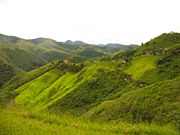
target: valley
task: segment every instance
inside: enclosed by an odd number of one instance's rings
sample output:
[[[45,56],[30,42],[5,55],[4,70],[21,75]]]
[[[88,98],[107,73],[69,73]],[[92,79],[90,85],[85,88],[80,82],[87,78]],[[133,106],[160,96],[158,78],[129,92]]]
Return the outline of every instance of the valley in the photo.
[[[56,134],[65,135],[118,135],[178,135],[180,132],[180,33],[165,33],[152,39],[141,46],[133,45],[108,44],[103,46],[87,44],[83,42],[77,41],[58,42],[51,39],[39,38],[31,40],[27,40],[10,36],[0,35],[0,120],[0,134],[5,135],[16,135],[20,134],[37,135],[52,135]]]

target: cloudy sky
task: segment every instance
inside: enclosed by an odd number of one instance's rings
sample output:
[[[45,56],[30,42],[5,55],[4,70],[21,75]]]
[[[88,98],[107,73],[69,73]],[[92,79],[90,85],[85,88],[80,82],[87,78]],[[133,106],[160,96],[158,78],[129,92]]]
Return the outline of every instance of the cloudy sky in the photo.
[[[80,40],[84,41],[88,43],[108,43],[139,44],[145,42],[154,37],[162,33],[171,31],[180,32],[180,0],[0,0],[0,33],[9,35],[13,35],[18,36],[24,38],[30,38],[45,37],[52,38],[58,41],[73,40]]]

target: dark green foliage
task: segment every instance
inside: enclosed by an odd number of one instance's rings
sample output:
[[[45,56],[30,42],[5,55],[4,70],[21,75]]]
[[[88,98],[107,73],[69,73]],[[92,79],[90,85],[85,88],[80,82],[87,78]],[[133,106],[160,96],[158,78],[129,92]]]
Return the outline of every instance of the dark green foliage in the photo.
[[[60,60],[69,59],[71,56],[72,58],[72,56],[66,53],[57,51],[46,51],[48,52],[44,52],[40,54],[41,57],[46,60],[51,61],[57,60],[62,59]]]
[[[82,68],[83,70],[84,64],[82,63],[78,64],[74,63],[73,63],[69,65],[68,70],[70,72],[75,72],[73,73],[79,72]]]
[[[74,63],[69,61],[68,65],[67,63],[66,65],[62,60],[58,60],[58,62],[57,60],[55,64],[54,62],[54,64],[56,68],[62,70],[60,71],[68,72],[68,71],[73,73],[77,73],[78,72],[82,69],[84,68],[82,67],[86,66],[82,63]]]
[[[171,55],[159,57],[158,61],[157,62],[157,68],[146,72],[145,73],[141,78],[139,81],[140,82],[148,84],[150,84],[160,81],[172,79],[176,77],[180,76],[180,66],[179,62],[180,64],[180,59],[179,55],[171,54]]]
[[[99,119],[108,120],[123,120],[130,121],[134,123],[145,122],[150,122],[148,123],[154,122],[159,124],[170,123],[174,125],[178,128],[180,128],[180,92],[179,93],[180,87],[180,78],[179,78],[172,80],[168,81],[160,82],[144,88],[129,92],[123,95],[119,98],[114,100],[102,103],[98,108],[96,108],[89,112],[88,116]]]
[[[18,46],[12,45],[0,45],[0,61],[2,61],[2,63],[5,63],[22,72],[23,71],[28,71],[39,67],[45,64],[47,62],[45,61],[38,56],[28,51],[28,47],[27,50],[22,49],[24,48],[19,48]]]
[[[157,65],[158,69],[158,73],[160,76],[161,77],[165,79],[172,79],[178,76],[180,76],[180,56],[176,55],[172,55],[164,57],[158,61]]]
[[[5,64],[1,64],[0,62],[0,89],[4,83],[8,81],[10,81],[10,80],[16,73],[15,69],[9,65]]]
[[[35,55],[28,52],[27,51],[16,48],[11,48],[12,47],[8,48],[2,48],[0,51],[6,55],[4,59],[7,61],[8,61],[9,64],[22,70],[27,71],[37,68],[45,64],[46,62],[42,60],[42,59]]]
[[[16,42],[20,39],[17,37],[13,36],[9,37],[11,36],[5,36],[7,35],[0,34],[0,43],[7,43],[5,44],[18,43]]]
[[[31,71],[27,73],[23,73],[16,76],[7,83],[2,87],[3,90],[12,91],[24,84],[31,81],[32,80],[51,70],[55,68],[56,68],[54,64],[49,63],[49,64],[46,65],[37,69]]]
[[[155,55],[159,55],[163,53],[165,49],[166,48],[172,46],[173,46],[178,43],[180,43],[180,33],[165,33],[151,40],[139,48],[138,47],[138,52],[137,50],[136,55],[149,54]]]
[[[18,95],[12,91],[16,90],[15,89],[25,84],[26,83],[27,83],[38,77],[51,70],[55,68],[56,68],[53,63],[52,65],[51,63],[45,66],[31,71],[27,73],[22,73],[12,78],[10,81],[6,82],[0,90],[0,102],[1,100],[0,104],[5,104],[10,100],[16,97]],[[6,72],[5,75],[7,75]]]
[[[137,50],[129,50],[131,51],[127,51],[125,52],[119,53],[114,56],[113,57],[112,59],[116,61],[124,60],[126,62],[130,62],[128,61],[132,60],[133,57],[136,51]]]
[[[99,52],[94,49],[90,49],[92,48],[84,50],[83,51],[79,53],[79,55],[90,58],[97,57],[105,55],[103,52]]]

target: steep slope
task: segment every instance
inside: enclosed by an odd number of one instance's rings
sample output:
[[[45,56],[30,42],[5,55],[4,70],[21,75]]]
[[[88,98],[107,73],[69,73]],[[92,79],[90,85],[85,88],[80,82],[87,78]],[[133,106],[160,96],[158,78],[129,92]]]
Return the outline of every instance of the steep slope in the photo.
[[[170,123],[175,125],[178,128],[180,128],[180,124],[179,126],[180,120],[180,91],[179,93],[180,87],[180,78],[179,78],[171,80],[160,82],[141,89],[139,89],[129,92],[114,100],[106,101],[104,102],[99,106],[88,112],[86,115],[88,117],[104,120],[124,120],[133,122],[137,123],[142,122],[154,122],[162,124],[166,123]]]
[[[22,73],[17,75],[14,77],[9,81],[4,84],[0,90],[0,102],[1,100],[0,104],[4,104],[3,105],[9,101],[10,100],[16,97],[17,95],[14,94],[13,91],[14,90],[26,83],[27,83],[33,80],[49,71],[54,69],[55,67],[55,65],[51,63],[50,63],[46,65],[31,71],[26,73]]]
[[[180,33],[176,33],[172,32],[173,33],[165,33],[159,36],[158,36],[155,38],[142,45],[141,46],[136,53],[136,55],[148,54],[159,55],[165,52],[166,52],[166,49],[167,51],[169,47],[171,47],[176,46],[174,45],[180,43]]]
[[[131,63],[133,64],[125,71],[128,74],[132,75],[132,77],[134,80],[138,80],[142,77],[144,73],[148,71],[156,68],[156,63],[157,57],[155,56],[140,56],[142,57],[134,58]]]
[[[0,43],[6,44],[10,44],[17,43],[18,40],[20,40],[20,38],[13,36],[8,36],[1,34],[0,35]]]
[[[94,90],[95,90],[100,93],[93,92],[93,90],[90,96],[89,94],[89,100],[92,100],[88,103],[86,103],[86,108],[94,102],[95,104],[94,97],[98,94],[100,97],[103,93],[103,97],[99,98],[99,102],[109,95],[106,95],[110,92],[114,93],[113,92],[117,89],[110,88],[112,89],[110,91],[107,87],[106,93],[101,87],[96,87],[94,78],[100,81],[97,81],[103,85],[105,80],[100,79],[100,75],[106,73],[105,78],[108,74],[109,75],[109,79],[105,82],[110,83],[111,76],[115,75],[117,73],[121,73],[119,76],[120,77],[123,75],[120,71],[113,72],[114,68],[109,63],[102,66],[102,63],[97,64],[94,64],[90,66],[85,67],[84,69],[79,72],[75,73],[73,72],[65,72],[56,70],[52,70],[44,74],[29,82],[22,85],[18,88],[13,90],[14,92],[18,94],[18,95],[15,100],[17,104],[23,104],[27,106],[27,105],[35,110],[40,110],[48,107],[56,103],[56,108],[59,104],[58,101],[65,100],[69,100],[70,96],[72,100],[80,94],[84,96],[79,97],[77,101],[78,102],[74,102],[69,101],[69,108],[67,103],[66,108],[64,108],[63,103],[64,102],[60,102],[62,105],[63,109],[70,109],[73,106],[81,105],[78,103],[86,97],[86,92],[88,91],[87,86],[89,85],[89,91],[92,87],[90,85],[94,85]],[[45,82],[47,75],[49,80],[54,80],[48,85],[47,81],[45,84]],[[51,74],[55,72],[55,73],[56,74],[52,75]],[[83,107],[83,104],[80,106],[79,107]],[[124,79],[123,76],[121,82]],[[126,86],[126,84],[128,82],[124,82]],[[120,83],[116,82],[118,86],[118,84]],[[109,85],[111,84],[107,84],[107,86]],[[68,97],[65,96],[68,95]],[[53,79],[56,78],[55,80]],[[38,84],[40,85],[35,85]],[[78,92],[77,94],[75,93]]]
[[[18,70],[28,71],[34,69],[43,65],[47,62],[36,55],[32,53],[27,50],[27,51],[23,49],[20,49],[15,46],[9,45],[0,45],[0,58],[2,62],[3,60],[3,62],[8,64],[14,67],[20,69]]]

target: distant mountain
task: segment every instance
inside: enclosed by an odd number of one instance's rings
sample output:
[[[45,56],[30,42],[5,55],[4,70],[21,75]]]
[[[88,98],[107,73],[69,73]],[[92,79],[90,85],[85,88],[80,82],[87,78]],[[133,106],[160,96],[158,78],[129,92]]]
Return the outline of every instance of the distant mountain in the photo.
[[[13,44],[17,43],[18,40],[20,40],[20,38],[13,36],[8,36],[1,34],[0,35],[0,43],[3,44]]]
[[[71,45],[88,45],[88,44],[81,41],[74,41],[74,42],[70,40],[68,40],[64,42],[64,44]]]
[[[55,60],[59,60],[70,59],[74,61],[81,61],[86,59],[90,59],[102,56],[112,55],[112,54],[121,50],[123,51],[130,50],[133,48],[128,48],[128,46],[123,46],[114,48],[114,46],[109,46],[105,47],[105,46],[100,47],[95,45],[91,45],[83,42],[81,41],[74,41],[69,40],[65,42],[58,42],[52,39],[46,38],[42,38],[42,37],[34,39],[30,39],[28,40],[13,36],[8,36],[1,34],[0,35],[0,60],[2,64],[6,64],[14,69],[13,71],[15,71],[22,72],[31,70],[39,67],[47,63]],[[136,47],[135,45],[134,48]]]
[[[65,42],[58,42],[52,39],[44,38],[41,37],[39,38],[27,40],[12,36],[8,36],[0,34],[0,46],[3,46],[3,50],[7,49],[12,48],[11,45],[13,45],[15,49],[12,51],[16,51],[17,48],[20,51],[26,52],[32,55],[37,56],[37,58],[41,59],[45,62],[48,62],[59,59],[70,59],[75,57],[84,59],[88,58],[92,58],[105,55],[112,55],[112,53],[119,51],[125,51],[130,50],[137,47],[138,46],[128,46],[117,44],[109,44],[104,46],[92,45],[85,43],[81,41],[74,41],[68,40]],[[88,54],[92,53],[91,54],[91,55]]]
[[[39,43],[44,41],[46,39],[44,38],[39,37],[41,38],[39,38],[27,40],[33,43],[34,44],[39,44]]]
[[[124,47],[124,45],[115,43],[110,43],[104,46],[107,46],[105,47],[113,48],[117,48]]]

